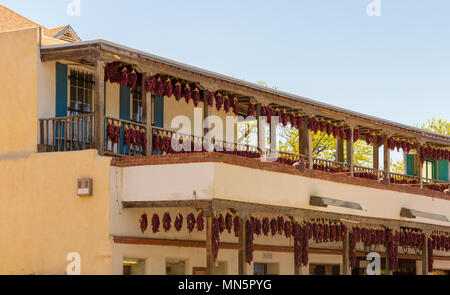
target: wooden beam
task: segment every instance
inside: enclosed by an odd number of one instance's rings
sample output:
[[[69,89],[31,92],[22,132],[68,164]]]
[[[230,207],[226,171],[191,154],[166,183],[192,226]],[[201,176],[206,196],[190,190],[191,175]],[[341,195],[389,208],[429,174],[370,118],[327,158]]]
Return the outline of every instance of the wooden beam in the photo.
[[[246,227],[245,223],[247,218],[246,216],[240,216],[240,226],[238,236],[238,274],[241,275],[247,275],[246,251]]]
[[[271,154],[274,154],[277,150],[277,127],[279,122],[279,118],[275,116],[272,116],[269,128],[270,128],[270,148]]]
[[[416,152],[415,157],[415,175],[419,177],[420,188],[423,188],[423,165],[420,158],[420,147],[421,147],[419,142],[418,141],[415,145]]]
[[[94,99],[95,101],[94,106],[95,120],[94,118],[95,130],[94,134],[95,142],[95,146],[98,151],[99,155],[104,155],[104,84],[105,86],[104,77],[104,65],[103,61],[97,61],[95,64],[95,82]]]
[[[308,158],[308,168],[311,169],[313,168],[312,141],[312,134],[311,130],[309,130],[307,126],[308,124],[308,117],[304,117],[303,119],[303,123],[300,132],[299,130],[299,135],[300,147],[301,145],[300,154]]]
[[[207,271],[206,275],[213,275],[215,272],[215,263],[213,257],[212,233],[212,221],[213,217],[211,216],[207,216],[206,219],[206,243],[205,241],[206,251]]]
[[[402,227],[413,228],[419,228],[423,230],[434,231],[449,231],[449,226],[444,226],[405,220],[398,220],[383,218],[379,218],[321,211],[285,206],[251,203],[231,200],[219,199],[211,199],[209,200],[191,200],[157,201],[138,201],[140,202],[128,201],[122,202],[123,208],[127,209],[132,208],[189,208],[202,209],[206,214],[212,211],[212,207],[216,211],[225,211],[232,208],[239,212],[251,212],[257,214],[269,214],[291,216],[309,219],[317,219],[324,218],[332,220],[349,220],[364,225],[378,226],[383,225],[393,229]]]

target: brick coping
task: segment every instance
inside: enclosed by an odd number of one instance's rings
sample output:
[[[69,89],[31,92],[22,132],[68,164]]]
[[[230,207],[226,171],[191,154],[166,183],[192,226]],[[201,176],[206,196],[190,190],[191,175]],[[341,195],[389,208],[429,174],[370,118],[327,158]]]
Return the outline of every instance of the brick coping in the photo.
[[[213,162],[222,163],[256,169],[301,176],[345,184],[354,185],[378,189],[387,190],[424,196],[446,200],[450,200],[450,197],[443,193],[431,190],[405,186],[397,184],[392,184],[386,185],[373,180],[336,174],[315,170],[308,169],[303,173],[292,166],[275,162],[263,162],[259,159],[243,157],[237,155],[214,152],[187,153],[166,155],[141,156],[133,157],[113,158],[111,165],[117,167],[130,167],[137,166],[160,165],[180,164]]]

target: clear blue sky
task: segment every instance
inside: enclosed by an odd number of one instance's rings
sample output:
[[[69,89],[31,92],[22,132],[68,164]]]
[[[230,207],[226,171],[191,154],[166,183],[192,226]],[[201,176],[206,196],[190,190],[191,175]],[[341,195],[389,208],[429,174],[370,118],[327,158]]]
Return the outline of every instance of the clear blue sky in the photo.
[[[69,17],[66,12],[67,6],[72,0],[0,0],[2,4],[42,25],[50,28],[70,23],[84,41],[101,38],[203,68],[250,81],[264,80],[282,90],[357,111],[412,125],[420,123],[431,117],[450,118],[450,0],[381,0],[381,17],[368,17],[365,8],[373,0],[226,1],[155,1],[81,0],[81,16]]]

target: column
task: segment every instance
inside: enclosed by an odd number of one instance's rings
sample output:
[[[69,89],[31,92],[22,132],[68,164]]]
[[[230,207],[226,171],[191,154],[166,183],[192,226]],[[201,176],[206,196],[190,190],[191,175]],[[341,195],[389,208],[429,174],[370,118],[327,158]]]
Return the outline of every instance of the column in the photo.
[[[419,177],[420,188],[423,188],[423,166],[420,157],[420,150],[421,144],[418,142],[416,142],[415,147],[416,151],[415,160],[416,167],[415,168],[415,175]]]
[[[146,73],[142,73],[142,87],[141,87],[143,102],[144,102],[143,109],[144,107],[143,113],[145,117],[146,127],[146,134],[147,140],[146,153],[145,153],[147,156],[152,154],[153,143],[152,142],[153,136],[152,127],[153,117],[153,113],[152,106],[153,108],[152,99],[152,95],[151,93],[147,93],[145,89],[145,81],[148,76],[148,74]]]
[[[343,275],[351,275],[352,273],[350,263],[350,256],[349,237],[349,230],[348,230],[344,241],[343,242],[343,253],[342,257],[343,261],[342,260],[343,270]],[[349,225],[348,228],[350,229]]]
[[[274,116],[271,117],[270,128],[270,148],[271,154],[275,154],[275,153],[277,150],[277,136],[276,131],[277,133],[277,127],[279,122],[279,118]]]
[[[204,90],[203,93],[203,122],[201,123],[205,124],[207,122],[207,118],[211,115],[211,107],[208,106],[208,90]],[[209,132],[209,128],[204,128],[203,131],[204,132],[203,135],[204,136]]]
[[[104,61],[96,61],[95,66],[95,74],[94,103],[94,116],[95,114],[94,123],[94,131],[95,147],[98,151],[99,155],[103,155],[104,153],[104,102]]]
[[[353,152],[354,134],[354,130],[353,126],[350,126],[350,134],[351,132],[350,140],[347,140],[347,163],[350,167],[350,175],[353,176],[354,174],[354,157]]]
[[[423,247],[422,254],[422,275],[427,275],[429,274],[428,269],[428,258],[429,260],[428,253],[428,235],[426,235],[424,249]]]
[[[373,169],[374,169],[377,176],[377,178],[378,180],[380,175],[378,171],[379,169],[379,147],[377,143],[375,142],[374,141],[373,148]]]
[[[308,158],[308,165],[309,169],[313,169],[312,145],[312,134],[311,130],[308,129],[308,117],[303,118],[303,123],[300,131],[299,132],[300,150],[300,154]]]
[[[213,217],[208,215],[208,216],[204,217],[206,218],[206,253],[207,269],[206,273],[209,275],[213,275],[215,271],[215,263],[213,259],[212,238],[212,219]]]
[[[256,108],[256,112],[257,128],[258,132],[257,137],[257,145],[262,155],[265,155],[266,145],[266,129],[265,131],[266,123],[266,118],[262,118],[261,115],[261,111],[262,105],[257,103]]]
[[[238,274],[241,275],[247,275],[246,251],[246,228],[245,224],[246,220],[246,216],[240,216],[240,226],[238,238]]]
[[[336,141],[336,161],[339,162],[343,163],[344,161],[344,141],[342,139],[338,138]]]
[[[383,149],[384,153],[384,164],[383,169],[385,172],[385,183],[388,184],[390,183],[390,150],[387,143],[388,135],[384,135],[383,138],[384,145]]]

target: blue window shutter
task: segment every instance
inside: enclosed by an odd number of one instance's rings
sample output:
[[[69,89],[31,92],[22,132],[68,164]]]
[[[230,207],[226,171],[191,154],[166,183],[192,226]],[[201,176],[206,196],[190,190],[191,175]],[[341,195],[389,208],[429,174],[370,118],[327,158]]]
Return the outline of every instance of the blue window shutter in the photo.
[[[155,127],[164,128],[164,97],[158,96],[159,95],[154,95],[154,125]]]
[[[120,110],[119,108],[120,115],[120,119],[126,120],[130,120],[130,98],[131,96],[130,89],[121,85],[120,88]]]
[[[55,97],[55,117],[60,117],[67,116],[68,112],[68,106],[67,102],[68,98],[68,93],[67,89],[68,83],[68,67],[64,64],[56,63],[56,78],[55,82],[56,86]]]
[[[412,176],[416,175],[415,174],[415,156],[411,154],[407,154],[406,157],[406,174]]]
[[[445,160],[439,160],[438,163],[437,161],[438,179],[444,181],[449,181],[449,173],[448,175],[449,169],[449,162]]]

